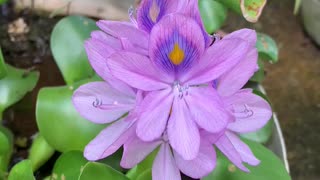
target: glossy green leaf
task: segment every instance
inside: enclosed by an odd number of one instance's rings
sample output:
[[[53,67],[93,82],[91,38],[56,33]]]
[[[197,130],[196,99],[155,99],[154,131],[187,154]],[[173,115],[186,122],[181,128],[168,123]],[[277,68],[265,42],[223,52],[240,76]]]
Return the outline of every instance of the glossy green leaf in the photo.
[[[218,2],[213,0],[199,0],[199,7],[202,19],[207,32],[210,34],[214,33],[217,30],[222,26],[226,19],[227,15],[227,10],[225,6]]]
[[[33,140],[31,148],[29,152],[29,157],[27,158],[31,160],[32,166],[33,171],[35,171],[40,167],[43,165],[51,158],[55,151],[46,141],[41,134],[38,134],[34,140]]]
[[[107,165],[108,165],[114,169],[118,171],[122,171],[124,170],[120,165],[121,160],[123,152],[123,150],[121,147],[120,149],[111,155],[106,158],[103,159],[99,161],[99,163],[103,163]]]
[[[264,79],[265,75],[264,68],[264,63],[263,61],[259,59],[258,61],[259,69],[256,73],[255,71],[255,74],[251,77],[250,81],[261,83]]]
[[[136,180],[152,180],[152,169],[149,169],[145,171],[138,176]]]
[[[95,162],[88,162],[84,167],[78,179],[79,180],[92,180],[90,179],[99,180],[106,180],[110,179],[115,180],[129,180],[125,175],[120,172],[119,172],[104,164]]]
[[[0,79],[1,79],[7,75],[7,70],[6,66],[2,52],[1,47],[0,48]],[[1,1],[0,3],[1,5]]]
[[[71,151],[64,153],[59,157],[55,163],[53,170],[52,177],[51,175],[51,180],[63,180],[67,179],[73,180],[77,180],[80,174],[81,170],[88,162],[83,156],[83,152],[79,151]]]
[[[3,174],[1,175],[0,176],[0,180],[2,175],[3,176],[6,171],[7,171],[8,167],[13,151],[13,144],[14,142],[13,135],[10,130],[0,125],[0,174]]]
[[[78,150],[82,151],[86,145],[107,125],[101,125],[95,124],[81,117],[74,107],[72,103],[72,96],[75,89],[82,84],[86,83],[90,80],[86,80],[77,83],[73,86],[69,87],[65,86],[61,87],[51,87],[41,89],[38,95],[36,109],[36,118],[38,127],[40,132],[45,139],[48,143],[50,145],[57,150],[63,152],[74,150]]]
[[[8,180],[35,180],[32,169],[31,161],[29,160],[23,160],[14,166],[11,170],[8,177]]]
[[[244,17],[247,21],[252,22],[257,22],[266,4],[267,0],[240,0],[240,6]]]
[[[55,26],[51,35],[51,49],[55,60],[62,74],[67,85],[72,85],[73,83],[83,79],[91,77],[95,73],[89,64],[87,56],[85,52],[84,45],[84,41],[89,38],[91,32],[97,29],[94,21],[88,18],[79,16],[68,16],[59,21],[56,26]]]
[[[269,36],[265,34],[261,33],[257,33],[257,42],[256,46],[258,50],[260,59],[269,61],[270,63],[274,63],[278,62],[278,54],[279,54],[277,45],[275,41]]]
[[[6,77],[0,80],[0,122],[2,119],[2,114],[4,110],[8,107],[12,105],[21,99],[22,99],[25,94],[33,89],[37,83],[37,82],[39,78],[39,73],[37,72],[30,72],[27,70],[18,69],[13,67],[7,64],[7,68],[8,72]]]
[[[240,0],[214,0],[221,3],[232,10],[238,13],[239,14],[243,13],[241,11],[240,4]]]
[[[255,155],[261,162],[258,166],[255,167],[247,166],[251,173],[244,172],[238,169],[232,164],[229,161],[225,156],[218,152],[217,165],[214,171],[206,177],[201,180],[289,180],[291,179],[285,167],[279,158],[272,152],[262,145],[258,143],[248,140],[244,140],[245,143],[250,146],[251,149]]]

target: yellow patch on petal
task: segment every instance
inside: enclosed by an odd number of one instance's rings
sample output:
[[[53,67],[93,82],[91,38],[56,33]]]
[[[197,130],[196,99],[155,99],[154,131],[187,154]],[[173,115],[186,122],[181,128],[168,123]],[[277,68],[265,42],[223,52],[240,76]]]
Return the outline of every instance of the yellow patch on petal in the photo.
[[[169,58],[174,65],[178,65],[182,63],[185,57],[184,51],[180,48],[178,43],[175,43],[173,50],[170,52],[169,57]]]

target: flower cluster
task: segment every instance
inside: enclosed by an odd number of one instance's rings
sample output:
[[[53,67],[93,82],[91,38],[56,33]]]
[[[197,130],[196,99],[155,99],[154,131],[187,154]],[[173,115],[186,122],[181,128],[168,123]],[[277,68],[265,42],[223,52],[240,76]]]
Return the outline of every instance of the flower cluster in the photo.
[[[120,166],[131,169],[153,151],[159,148],[152,167],[152,176],[154,180],[179,180],[181,172],[193,178],[200,178],[206,176],[215,168],[216,160],[215,145],[235,166],[244,171],[249,171],[243,164],[258,165],[259,161],[253,154],[248,146],[239,139],[238,134],[252,132],[264,126],[270,118],[272,114],[269,104],[262,98],[252,93],[252,89],[242,89],[249,79],[257,69],[256,33],[252,30],[244,29],[231,33],[222,39],[213,37],[205,32],[198,8],[198,0],[142,0],[136,14],[130,13],[131,22],[101,21],[96,23],[102,31],[92,32],[91,38],[86,42],[85,47],[91,64],[97,74],[103,78],[106,82],[95,82],[83,85],[74,93],[73,100],[74,105],[81,115],[92,122],[103,124],[113,122],[85,147],[84,156],[89,160],[94,161],[107,157],[123,146],[124,150]]]

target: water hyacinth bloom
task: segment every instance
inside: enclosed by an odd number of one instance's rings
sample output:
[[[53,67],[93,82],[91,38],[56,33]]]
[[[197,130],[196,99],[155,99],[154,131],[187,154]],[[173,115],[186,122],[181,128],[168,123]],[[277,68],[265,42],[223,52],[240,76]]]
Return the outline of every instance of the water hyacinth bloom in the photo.
[[[180,1],[168,0],[143,0],[137,11],[137,19],[132,19],[133,23],[110,21],[98,21],[98,25],[103,31],[95,31],[85,45],[89,60],[94,70],[107,82],[96,82],[83,85],[74,93],[73,100],[75,107],[82,116],[95,123],[113,123],[105,129],[93,140],[86,147],[84,155],[88,160],[95,161],[106,157],[113,153],[123,145],[124,151],[121,166],[125,168],[131,168],[141,161],[156,148],[160,147],[152,168],[152,175],[155,180],[169,179],[180,180],[179,170],[192,178],[200,178],[208,174],[214,169],[216,159],[213,144],[219,148],[235,165],[245,171],[249,171],[243,166],[243,162],[254,165],[259,163],[250,150],[237,136],[237,134],[255,131],[263,126],[270,119],[271,111],[268,103],[247,89],[241,89],[257,69],[257,51],[255,47],[256,35],[254,31],[245,29],[234,32],[222,39],[213,43],[211,37],[204,31],[197,5],[197,0]]]

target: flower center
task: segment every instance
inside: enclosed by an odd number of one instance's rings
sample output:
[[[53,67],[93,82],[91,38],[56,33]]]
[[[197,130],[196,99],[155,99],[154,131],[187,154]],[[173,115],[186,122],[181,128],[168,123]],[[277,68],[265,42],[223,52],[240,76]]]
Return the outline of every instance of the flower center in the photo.
[[[175,65],[180,65],[183,61],[185,57],[185,53],[184,52],[180,47],[178,43],[175,43],[173,48],[171,52],[170,52],[168,56],[171,62]]]
[[[181,85],[180,82],[176,81],[175,81],[173,85],[173,91],[175,95],[176,96],[180,98],[181,100],[184,96],[188,96],[188,94],[189,86],[187,85]]]

